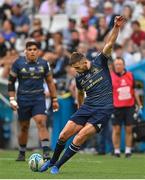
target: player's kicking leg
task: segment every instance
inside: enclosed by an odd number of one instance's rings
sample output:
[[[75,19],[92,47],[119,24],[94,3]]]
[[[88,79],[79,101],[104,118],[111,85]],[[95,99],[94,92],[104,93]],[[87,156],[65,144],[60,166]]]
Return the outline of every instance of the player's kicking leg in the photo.
[[[52,167],[51,172],[52,174],[56,174],[59,173],[59,168],[74,155],[80,150],[80,146],[92,135],[96,133],[97,130],[96,127],[89,123],[87,123],[79,132],[75,137],[73,141],[70,145],[66,150],[60,160],[56,162],[54,166]]]
[[[29,120],[25,121],[27,120],[21,120],[23,121],[19,121],[19,129],[20,127],[18,139],[19,145],[19,153],[17,158],[16,161],[25,161],[25,156],[26,148],[28,137],[28,133],[30,121]]]
[[[50,161],[48,161],[42,166],[40,171],[42,172],[47,170],[48,168],[53,166],[58,160],[60,156],[60,155],[64,149],[65,147],[66,141],[72,136],[80,131],[83,127],[82,125],[79,125],[72,121],[68,121],[68,122],[61,132],[58,139],[54,152],[54,153]]]

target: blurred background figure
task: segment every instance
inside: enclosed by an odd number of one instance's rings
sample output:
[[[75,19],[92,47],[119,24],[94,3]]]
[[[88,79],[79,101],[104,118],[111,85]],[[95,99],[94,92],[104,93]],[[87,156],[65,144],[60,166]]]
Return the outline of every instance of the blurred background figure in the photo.
[[[138,109],[142,109],[142,105],[138,95],[135,90],[135,83],[134,79],[133,74],[125,69],[125,61],[120,57],[116,57],[113,64],[114,69],[111,73],[113,88],[113,98],[114,110],[114,114],[112,114],[113,130],[112,138],[114,147],[114,154],[116,157],[120,157],[120,146],[121,128],[123,123],[125,127],[125,132],[126,136],[125,141],[126,145],[125,150],[125,157],[130,157],[132,152],[132,126],[134,121],[135,105],[135,100],[140,108]]]

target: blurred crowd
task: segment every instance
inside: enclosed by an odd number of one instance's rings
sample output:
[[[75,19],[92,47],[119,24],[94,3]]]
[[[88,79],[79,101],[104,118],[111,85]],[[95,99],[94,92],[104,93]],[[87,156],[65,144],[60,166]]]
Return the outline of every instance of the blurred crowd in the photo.
[[[116,43],[113,48],[112,58],[122,56],[125,60],[126,66],[129,66],[138,62],[145,58],[145,1],[143,0],[88,0],[22,0],[24,1],[16,0],[0,0],[0,77],[7,78],[11,65],[19,55],[24,55],[25,42],[29,39],[34,39],[40,44],[40,56],[49,61],[52,68],[53,74],[58,86],[59,93],[62,94],[70,90],[73,92],[73,83],[71,80],[75,72],[68,66],[68,62],[70,55],[73,51],[79,51],[83,53],[91,60],[95,57],[97,53],[101,51],[110,30],[113,26],[115,16],[122,14],[126,19],[126,23],[121,30]]]

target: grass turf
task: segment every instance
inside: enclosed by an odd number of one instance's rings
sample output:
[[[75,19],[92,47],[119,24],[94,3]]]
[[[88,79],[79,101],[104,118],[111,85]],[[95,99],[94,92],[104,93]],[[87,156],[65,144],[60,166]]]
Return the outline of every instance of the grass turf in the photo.
[[[83,154],[78,154],[75,156],[67,163],[61,168],[60,174],[56,175],[51,175],[49,170],[46,172],[41,173],[37,172],[33,172],[28,168],[28,164],[26,160],[26,162],[16,162],[15,159],[17,156],[17,151],[8,151],[2,150],[4,151],[0,151],[0,178],[3,179],[98,179],[96,178],[103,179],[113,179],[117,178],[126,179],[145,179],[145,155],[143,154],[135,154],[130,158],[126,159],[123,154],[121,158],[116,158],[111,156],[111,155],[102,156]],[[32,153],[33,152],[29,152],[28,151],[27,156],[28,158]]]

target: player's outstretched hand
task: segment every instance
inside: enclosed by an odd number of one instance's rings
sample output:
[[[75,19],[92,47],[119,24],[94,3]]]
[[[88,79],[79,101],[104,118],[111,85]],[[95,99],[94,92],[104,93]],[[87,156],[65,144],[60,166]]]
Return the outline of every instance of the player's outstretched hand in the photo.
[[[59,110],[59,105],[57,101],[53,101],[52,104],[53,112],[55,112]]]
[[[18,109],[18,106],[17,102],[14,97],[10,97],[10,104],[11,108],[15,111]]]
[[[115,20],[114,22],[115,26],[120,27],[122,27],[126,21],[126,19],[122,16],[117,16],[116,15]]]

